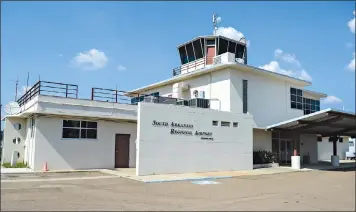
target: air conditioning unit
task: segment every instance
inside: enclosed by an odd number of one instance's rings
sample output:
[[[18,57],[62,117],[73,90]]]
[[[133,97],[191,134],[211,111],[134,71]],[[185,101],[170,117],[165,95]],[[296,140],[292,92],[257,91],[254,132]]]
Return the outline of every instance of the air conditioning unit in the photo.
[[[188,101],[186,100],[180,100],[176,102],[176,105],[189,106]]]
[[[159,97],[157,103],[164,104],[176,104],[177,100],[176,98],[162,97],[163,96]]]
[[[154,103],[158,103],[158,98],[160,97],[152,96],[147,96],[146,98],[145,96],[143,102]]]
[[[188,100],[188,106],[192,107],[205,108],[210,108],[210,101],[208,99],[196,98],[194,99],[192,99]]]

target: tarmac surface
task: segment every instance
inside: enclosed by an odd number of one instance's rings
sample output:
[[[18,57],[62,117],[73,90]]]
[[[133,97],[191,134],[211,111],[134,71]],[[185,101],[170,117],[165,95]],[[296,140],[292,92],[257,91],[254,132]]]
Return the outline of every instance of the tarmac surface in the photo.
[[[97,172],[25,174],[11,174],[10,176],[2,175],[1,188],[1,211],[16,210],[38,211],[49,210],[102,210],[138,210],[142,211],[163,210],[255,210],[292,210],[296,211],[309,210],[355,211],[355,168],[337,171],[321,171],[295,172],[269,175],[251,176],[242,176],[233,178],[208,181],[186,181],[155,183],[145,183]]]

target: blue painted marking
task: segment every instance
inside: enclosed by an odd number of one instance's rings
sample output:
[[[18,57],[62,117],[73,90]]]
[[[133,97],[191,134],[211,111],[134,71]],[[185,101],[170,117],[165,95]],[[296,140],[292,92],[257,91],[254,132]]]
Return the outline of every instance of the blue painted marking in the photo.
[[[214,181],[210,181],[204,180],[206,181],[193,181],[190,183],[201,185],[205,185],[218,184],[222,184],[219,182]]]
[[[143,181],[146,183],[160,183],[167,182],[184,181],[197,181],[210,180],[221,179],[232,178],[232,176],[218,176],[216,177],[210,177],[194,178],[185,178],[181,179],[167,180],[153,180]]]

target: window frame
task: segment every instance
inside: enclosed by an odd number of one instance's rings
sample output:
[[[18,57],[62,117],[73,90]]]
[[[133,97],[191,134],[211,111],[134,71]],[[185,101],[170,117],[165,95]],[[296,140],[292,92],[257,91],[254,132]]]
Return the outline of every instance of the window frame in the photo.
[[[99,123],[96,121],[88,120],[84,120],[66,119],[62,119],[62,130],[61,139],[64,140],[98,140],[98,127]],[[79,131],[79,137],[77,138],[64,138],[63,135],[63,129],[66,129],[64,128],[69,129],[78,129]],[[87,129],[92,130],[96,130],[96,138],[82,138],[81,136],[82,130],[89,130]],[[79,121],[79,127],[64,127],[64,121]],[[96,128],[94,128],[82,127],[82,122],[92,122],[96,123]]]

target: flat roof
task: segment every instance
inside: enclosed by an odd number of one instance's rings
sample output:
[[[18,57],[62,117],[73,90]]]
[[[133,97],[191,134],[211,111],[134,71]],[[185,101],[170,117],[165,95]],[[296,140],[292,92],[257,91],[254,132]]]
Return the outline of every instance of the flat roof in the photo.
[[[246,46],[247,44],[243,42],[232,39],[221,35],[208,35],[204,36],[199,36],[192,39],[184,43],[179,45],[179,46],[176,47],[179,48],[186,45],[187,44],[199,39],[205,38],[209,39],[210,37],[210,39],[215,38],[223,38],[229,41],[235,42],[241,45]]]
[[[190,72],[178,75],[168,79],[155,83],[135,89],[128,92],[129,93],[140,93],[145,91],[151,89],[159,87],[177,82],[202,75],[215,71],[225,68],[232,68],[244,71],[253,71],[253,73],[257,73],[266,75],[267,76],[277,77],[281,79],[288,80],[301,85],[302,86],[306,86],[311,85],[311,82],[297,78],[282,74],[265,70],[263,69],[252,66],[246,65],[247,64],[235,63],[232,62],[230,63],[221,64],[209,66],[202,69],[197,70]]]
[[[303,133],[308,134],[316,134],[324,136],[322,137],[339,136],[356,136],[356,114],[344,111],[329,108],[314,113],[302,116],[282,122],[272,125],[266,127],[266,130],[271,131],[286,131]]]

